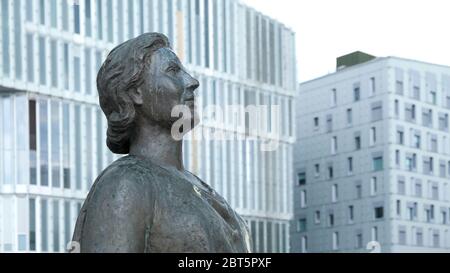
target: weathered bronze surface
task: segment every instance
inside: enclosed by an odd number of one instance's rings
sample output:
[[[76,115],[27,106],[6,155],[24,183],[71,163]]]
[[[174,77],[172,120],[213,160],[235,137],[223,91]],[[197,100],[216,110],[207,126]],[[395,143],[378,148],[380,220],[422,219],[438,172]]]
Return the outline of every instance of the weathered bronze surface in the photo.
[[[222,197],[197,177],[184,169],[182,161],[182,141],[176,140],[171,136],[171,127],[179,117],[173,118],[170,111],[177,105],[187,105],[194,117],[195,91],[199,85],[198,81],[188,74],[176,55],[171,49],[167,37],[158,33],[147,33],[122,44],[112,50],[98,73],[97,82],[101,107],[108,120],[107,144],[111,151],[118,154],[129,154],[113,163],[99,175],[92,187],[78,217],[72,241],[80,243],[80,252],[250,252],[250,236],[245,222],[228,204]],[[194,126],[198,119],[192,117],[190,121]]]

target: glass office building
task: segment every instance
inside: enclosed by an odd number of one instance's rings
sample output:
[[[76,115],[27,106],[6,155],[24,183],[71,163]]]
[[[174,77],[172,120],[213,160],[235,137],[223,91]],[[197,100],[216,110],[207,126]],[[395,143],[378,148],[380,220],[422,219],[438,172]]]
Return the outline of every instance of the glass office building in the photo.
[[[260,252],[289,252],[289,221],[292,215],[291,181],[292,147],[294,140],[293,115],[293,100],[296,88],[295,35],[289,28],[234,0],[0,0],[0,252],[63,252],[70,240],[78,212],[95,178],[107,165],[119,157],[109,152],[105,144],[106,121],[99,107],[95,82],[98,69],[110,50],[119,43],[145,32],[158,31],[168,35],[174,49],[188,69],[200,82],[199,99],[202,106],[216,104],[225,107],[232,105],[279,105],[281,110],[280,134],[275,136],[280,148],[270,152],[261,151],[260,146],[266,141],[274,138],[271,126],[250,138],[239,140],[185,140],[185,166],[215,188],[248,221],[254,241],[254,250]],[[235,123],[230,113],[222,119],[204,119],[200,129],[221,131],[230,136],[248,135],[248,122]]]

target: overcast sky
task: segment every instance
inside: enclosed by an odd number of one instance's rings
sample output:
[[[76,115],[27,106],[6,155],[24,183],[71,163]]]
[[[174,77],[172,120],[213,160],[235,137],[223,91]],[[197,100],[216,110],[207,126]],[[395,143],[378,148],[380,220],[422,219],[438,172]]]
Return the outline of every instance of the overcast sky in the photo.
[[[358,50],[377,56],[394,56],[413,59],[450,66],[450,0],[444,0],[281,0],[241,0],[246,4],[283,23],[295,31],[297,40],[297,57],[300,82],[318,77],[335,71],[335,61],[336,57]]]

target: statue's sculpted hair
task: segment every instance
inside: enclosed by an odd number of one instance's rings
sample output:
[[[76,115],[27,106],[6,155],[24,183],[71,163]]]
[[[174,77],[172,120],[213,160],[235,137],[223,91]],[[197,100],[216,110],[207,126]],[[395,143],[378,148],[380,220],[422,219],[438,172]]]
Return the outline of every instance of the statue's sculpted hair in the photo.
[[[135,106],[129,95],[130,90],[137,88],[144,82],[143,75],[146,65],[150,64],[150,59],[153,53],[161,48],[170,47],[169,39],[164,35],[159,33],[146,33],[127,41],[118,46],[111,51],[100,69],[97,78],[97,86],[99,97],[100,105],[108,121],[107,138],[107,145],[112,152],[118,154],[128,154],[130,147],[130,139],[134,128],[136,113]]]

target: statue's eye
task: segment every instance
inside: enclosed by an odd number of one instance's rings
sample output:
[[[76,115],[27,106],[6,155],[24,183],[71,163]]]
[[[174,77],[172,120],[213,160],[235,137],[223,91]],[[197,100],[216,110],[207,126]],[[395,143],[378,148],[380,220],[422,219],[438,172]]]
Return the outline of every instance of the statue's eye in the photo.
[[[172,73],[177,73],[179,72],[181,68],[177,65],[173,65],[169,66],[166,70],[167,72]]]

